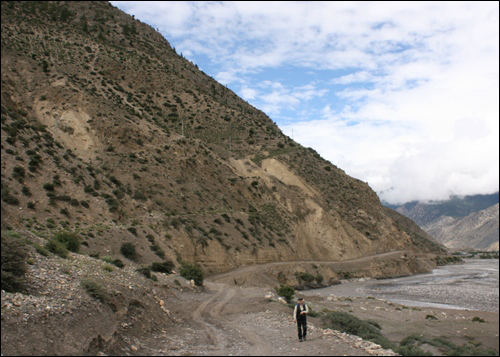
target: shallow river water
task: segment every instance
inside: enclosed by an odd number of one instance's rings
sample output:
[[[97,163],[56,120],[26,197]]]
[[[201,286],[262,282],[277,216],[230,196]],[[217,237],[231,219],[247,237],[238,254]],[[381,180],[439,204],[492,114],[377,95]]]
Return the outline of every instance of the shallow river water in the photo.
[[[481,259],[471,259],[462,264],[444,266],[434,270],[432,273],[392,279],[374,280],[363,282],[352,282],[321,289],[312,290],[303,292],[304,295],[311,295],[320,294],[324,296],[334,295],[339,296],[366,297],[371,296],[376,298],[383,299],[410,306],[424,306],[459,309],[463,309],[499,312],[499,260]]]

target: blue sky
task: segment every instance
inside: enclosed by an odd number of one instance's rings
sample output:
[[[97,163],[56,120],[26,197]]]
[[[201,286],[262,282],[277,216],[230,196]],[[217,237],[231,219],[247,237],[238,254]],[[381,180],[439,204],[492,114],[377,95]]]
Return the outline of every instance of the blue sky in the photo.
[[[499,2],[310,2],[213,2],[209,1],[137,2],[111,1],[115,6],[158,29],[177,51],[196,64],[205,72],[269,115],[285,133],[304,145],[315,148],[321,155],[353,176],[369,183],[381,198],[392,203],[401,203],[413,200],[444,200],[451,195],[484,194],[499,191]]]

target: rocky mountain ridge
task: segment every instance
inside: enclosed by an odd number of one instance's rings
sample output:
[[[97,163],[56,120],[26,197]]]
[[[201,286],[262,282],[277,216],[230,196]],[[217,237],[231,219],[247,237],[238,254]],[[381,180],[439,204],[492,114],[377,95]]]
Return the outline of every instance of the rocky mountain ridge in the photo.
[[[447,247],[455,249],[470,249],[498,251],[499,233],[499,203],[488,208],[478,212],[474,212],[464,218],[458,219],[448,216],[444,216],[432,223],[425,226],[426,231]]]
[[[457,249],[498,250],[499,235],[498,230],[498,211],[499,193],[487,195],[480,195],[460,197],[452,197],[449,201],[431,202],[413,202],[393,208],[398,212],[414,221],[427,233],[439,242],[450,248]]]

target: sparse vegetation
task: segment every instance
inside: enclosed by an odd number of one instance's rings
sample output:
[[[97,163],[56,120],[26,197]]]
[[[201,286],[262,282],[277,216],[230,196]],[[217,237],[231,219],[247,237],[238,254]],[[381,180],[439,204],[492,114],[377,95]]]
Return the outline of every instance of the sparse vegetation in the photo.
[[[27,270],[26,260],[28,256],[28,252],[25,243],[20,235],[11,231],[4,232],[1,235],[1,289],[10,292],[17,292],[23,290],[24,276]]]
[[[69,253],[69,252],[65,244],[59,241],[55,238],[55,237],[51,239],[46,243],[45,248],[52,253],[57,255],[63,258],[67,258]]]
[[[81,239],[76,233],[72,232],[62,231],[64,232],[60,232],[55,235],[54,239],[63,244],[66,248],[68,250],[75,253],[78,253],[80,249],[81,243]]]

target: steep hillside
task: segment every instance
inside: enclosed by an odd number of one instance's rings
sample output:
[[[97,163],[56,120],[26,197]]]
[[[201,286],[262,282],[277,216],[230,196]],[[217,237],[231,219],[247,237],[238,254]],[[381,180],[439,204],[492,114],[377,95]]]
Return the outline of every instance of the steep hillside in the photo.
[[[397,224],[411,237],[413,245],[419,248],[420,250],[430,252],[438,252],[440,251],[445,252],[446,250],[443,245],[437,242],[434,238],[421,228],[413,221],[407,217],[400,213],[390,208],[385,207],[386,213],[389,217],[392,217]]]
[[[426,226],[425,229],[434,237],[449,248],[460,249],[498,250],[499,234],[499,204],[480,211],[472,213],[464,218],[456,219],[446,216],[441,217],[441,219]]]
[[[314,150],[302,147],[283,134],[271,119],[199,70],[196,65],[181,57],[157,31],[105,2],[2,2],[2,85],[1,89],[2,229],[27,230],[47,240],[60,230],[72,230],[82,237],[83,253],[123,258],[119,251],[123,243],[133,243],[138,253],[137,264],[167,259],[197,262],[209,273],[225,271],[244,265],[277,261],[308,260],[343,260],[396,250],[415,250],[410,236],[386,214],[376,195],[367,184],[348,176],[340,169],[320,157]]]

